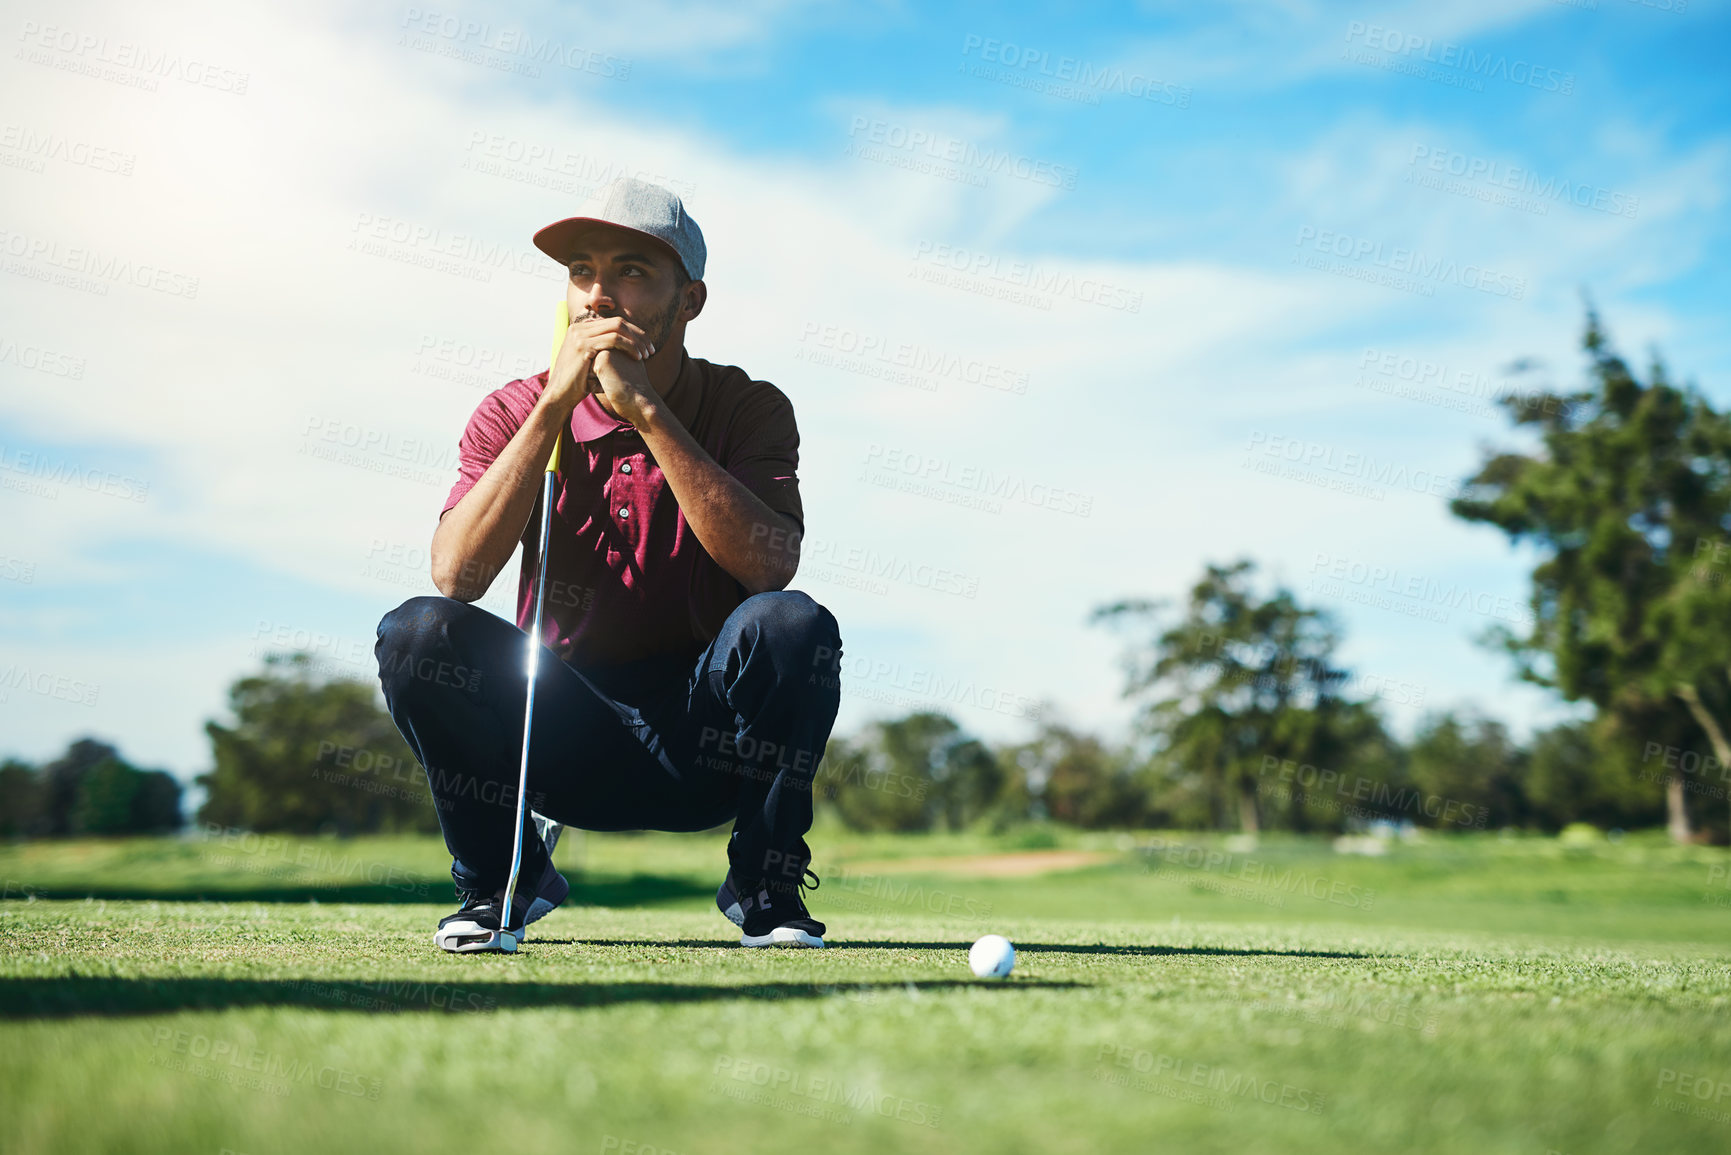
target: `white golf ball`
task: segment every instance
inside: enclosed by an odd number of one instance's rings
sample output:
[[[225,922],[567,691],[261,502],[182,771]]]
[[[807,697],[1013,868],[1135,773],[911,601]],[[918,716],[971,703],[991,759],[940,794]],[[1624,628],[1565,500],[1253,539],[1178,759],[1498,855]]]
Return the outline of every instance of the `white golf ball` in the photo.
[[[1000,935],[988,934],[977,940],[969,950],[969,964],[973,973],[978,977],[1004,978],[1011,972],[1015,959],[1015,952],[1011,943]]]

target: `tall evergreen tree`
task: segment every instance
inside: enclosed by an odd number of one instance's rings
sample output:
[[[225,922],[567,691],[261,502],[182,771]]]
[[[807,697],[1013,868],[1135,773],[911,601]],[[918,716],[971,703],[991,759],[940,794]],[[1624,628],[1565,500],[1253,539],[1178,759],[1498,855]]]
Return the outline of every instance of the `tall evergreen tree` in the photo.
[[[1612,349],[1597,314],[1589,309],[1584,336],[1589,381],[1583,390],[1512,395],[1502,400],[1515,426],[1531,428],[1538,436],[1537,448],[1493,454],[1470,479],[1450,508],[1458,517],[1497,526],[1513,541],[1535,545],[1543,556],[1531,574],[1534,623],[1525,637],[1499,627],[1490,639],[1515,657],[1523,679],[1556,689],[1566,700],[1587,700],[1614,719],[1613,727],[1628,740],[1643,736],[1668,742],[1680,733],[1716,749],[1722,765],[1731,765],[1723,720],[1731,716],[1731,603],[1724,577],[1731,572],[1731,549],[1717,569],[1700,563],[1731,533],[1731,426],[1693,386],[1677,387],[1656,357],[1644,384]],[[1684,777],[1675,771],[1666,780],[1668,827],[1678,841],[1692,837]]]
[[[1341,696],[1349,672],[1333,662],[1340,631],[1327,611],[1301,606],[1292,592],[1282,587],[1261,599],[1249,585],[1256,564],[1244,559],[1225,566],[1209,564],[1174,622],[1161,602],[1130,599],[1096,609],[1092,618],[1142,632],[1126,654],[1126,697],[1142,700],[1137,727],[1153,740],[1159,755],[1204,783],[1213,825],[1223,829],[1235,821],[1242,831],[1254,833],[1263,827],[1262,770],[1268,759],[1323,763],[1344,756],[1343,735],[1361,734],[1370,706]]]

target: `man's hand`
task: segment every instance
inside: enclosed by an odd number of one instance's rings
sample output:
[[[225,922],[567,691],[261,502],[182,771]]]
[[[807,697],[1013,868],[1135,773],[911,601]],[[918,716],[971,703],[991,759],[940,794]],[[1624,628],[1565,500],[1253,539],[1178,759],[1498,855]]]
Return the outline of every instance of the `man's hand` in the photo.
[[[549,376],[548,384],[540,403],[551,407],[566,416],[591,392],[601,392],[595,373],[596,361],[605,354],[607,360],[634,366],[647,388],[647,377],[641,363],[655,352],[644,330],[621,317],[602,318],[591,315],[574,320],[569,327]]]
[[[641,360],[634,360],[626,354],[604,349],[594,357],[592,376],[597,385],[593,390],[601,395],[606,409],[620,419],[628,422],[640,431],[645,429],[650,414],[661,407],[662,399],[649,382],[647,368]]]

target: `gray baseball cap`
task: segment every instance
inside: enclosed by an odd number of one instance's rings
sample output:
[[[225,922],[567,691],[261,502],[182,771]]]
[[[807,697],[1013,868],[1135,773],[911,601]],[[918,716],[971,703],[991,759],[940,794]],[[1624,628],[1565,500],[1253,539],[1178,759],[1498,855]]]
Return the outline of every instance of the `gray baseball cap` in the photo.
[[[533,239],[537,248],[562,265],[567,264],[576,237],[587,225],[599,223],[620,227],[651,237],[674,251],[692,280],[702,280],[705,271],[706,246],[699,226],[691,219],[678,196],[666,188],[629,177],[621,177],[592,196],[579,215],[552,223],[535,232]]]

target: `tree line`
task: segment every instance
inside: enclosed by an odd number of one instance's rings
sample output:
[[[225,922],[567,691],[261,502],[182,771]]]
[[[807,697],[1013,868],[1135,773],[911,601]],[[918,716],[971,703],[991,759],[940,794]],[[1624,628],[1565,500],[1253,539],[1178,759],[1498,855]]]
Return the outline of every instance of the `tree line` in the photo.
[[[15,758],[0,764],[0,838],[165,833],[181,827],[181,784],[167,771],[138,768],[125,760],[114,746],[89,737],[74,740],[62,756],[39,767]]]
[[[1489,452],[1449,505],[1455,517],[1491,528],[1536,554],[1526,614],[1487,631],[1482,642],[1508,655],[1518,675],[1591,713],[1517,743],[1501,723],[1472,714],[1432,713],[1403,744],[1385,726],[1380,697],[1336,661],[1342,633],[1333,615],[1282,587],[1259,593],[1251,559],[1208,565],[1181,605],[1132,598],[1097,608],[1092,619],[1125,635],[1125,695],[1137,705],[1131,740],[1117,747],[1048,719],[1028,742],[990,751],[939,714],[878,723],[834,747],[829,763],[870,769],[819,782],[845,820],[859,826],[903,829],[1044,817],[1084,826],[1160,826],[1242,830],[1344,830],[1382,820],[1445,828],[1559,828],[1575,821],[1622,828],[1663,823],[1675,840],[1731,840],[1731,422],[1692,384],[1676,384],[1656,352],[1643,379],[1613,348],[1597,313],[1589,307],[1582,334],[1587,376],[1580,388],[1513,390],[1497,400],[1526,445]],[[920,805],[872,783],[920,783]],[[1518,361],[1516,378],[1535,367]]]

